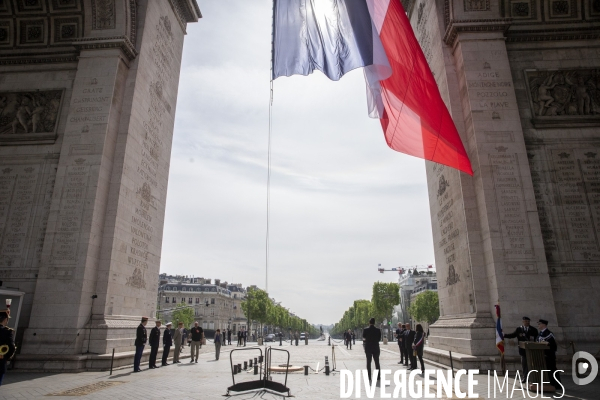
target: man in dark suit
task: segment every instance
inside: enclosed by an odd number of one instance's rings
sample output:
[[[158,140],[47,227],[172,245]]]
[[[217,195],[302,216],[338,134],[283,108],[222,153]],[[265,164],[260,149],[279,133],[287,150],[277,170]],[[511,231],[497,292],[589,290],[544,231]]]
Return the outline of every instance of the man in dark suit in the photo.
[[[554,375],[557,370],[556,363],[556,359],[557,343],[553,334],[548,328],[547,330],[548,321],[541,319],[538,322],[539,334],[538,332],[537,342],[544,343],[548,343],[548,349],[544,350],[544,355],[546,363],[546,367],[549,371],[548,376],[551,385],[560,393],[562,386],[558,383],[561,381],[559,373],[556,373],[556,378]]]
[[[538,335],[538,330],[530,326],[530,318],[524,316],[522,319],[523,324],[519,327],[512,333],[504,334],[504,338],[517,338],[518,343],[523,342],[535,341]],[[521,358],[522,368],[523,373],[521,377],[521,382],[525,382],[529,371],[528,368],[526,354],[526,350],[519,347],[518,351]]]
[[[404,365],[409,367],[408,370],[416,369],[417,363],[416,356],[413,355],[413,351],[412,344],[413,344],[416,332],[411,329],[410,323],[405,323],[405,329],[403,341],[407,358],[407,359]]]
[[[156,323],[156,327],[152,328],[148,342],[151,347],[151,351],[149,361],[149,369],[160,368],[156,365],[156,361],[158,350],[160,343],[160,331],[161,321],[157,320]]]
[[[147,341],[147,332],[145,327],[148,321],[148,317],[142,317],[141,322],[137,329],[136,334],[135,344],[136,350],[134,360],[134,372],[141,372],[140,366],[141,360],[143,353],[144,348]]]
[[[2,381],[5,373],[6,373],[6,365],[8,361],[12,358],[14,354],[16,349],[14,341],[14,330],[8,327],[8,320],[10,316],[10,312],[9,308],[4,310],[0,310],[0,386],[2,385]]]
[[[381,380],[379,372],[380,370],[379,357],[380,353],[379,342],[381,338],[381,330],[374,326],[375,322],[375,318],[371,318],[369,321],[369,327],[363,330],[363,344],[365,351],[367,359],[367,368],[369,380],[371,383],[371,360],[375,361],[375,369],[378,371],[377,376],[377,381]]]
[[[163,335],[163,345],[162,366],[166,366],[169,365],[167,362],[170,350],[170,348],[173,344],[171,331],[172,325],[171,321],[166,324],[166,328],[165,331]]]
[[[396,330],[396,336],[400,352],[400,360],[397,364],[404,364],[404,360],[408,361],[407,354],[403,340],[404,336],[405,329],[405,325],[400,323],[398,323],[398,327]]]

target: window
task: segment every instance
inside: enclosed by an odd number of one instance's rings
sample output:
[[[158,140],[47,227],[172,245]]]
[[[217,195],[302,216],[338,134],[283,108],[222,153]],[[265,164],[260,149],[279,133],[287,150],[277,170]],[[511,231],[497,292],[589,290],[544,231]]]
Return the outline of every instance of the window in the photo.
[[[184,296],[181,300],[181,303],[185,303],[186,299]]]
[[[193,303],[193,299],[191,298],[192,297],[188,298],[188,304],[192,304]]]
[[[208,327],[208,323],[205,321],[203,321],[202,325],[203,329],[207,329]]]
[[[177,303],[176,298],[177,297],[173,297],[172,299],[172,303],[175,304]]]
[[[165,303],[169,303],[169,297],[165,297]]]
[[[200,302],[200,298],[196,297],[195,302],[197,304],[201,303]]]
[[[211,310],[211,314],[209,315],[214,316],[215,315],[215,311],[213,307]]]
[[[213,298],[211,298],[211,304],[215,305],[213,304],[215,304],[215,299]]]

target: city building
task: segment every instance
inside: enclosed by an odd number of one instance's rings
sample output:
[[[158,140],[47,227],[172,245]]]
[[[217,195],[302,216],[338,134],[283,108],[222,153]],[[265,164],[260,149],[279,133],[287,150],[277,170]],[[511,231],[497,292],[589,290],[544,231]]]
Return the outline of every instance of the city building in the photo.
[[[408,269],[399,274],[398,283],[400,286],[400,304],[395,307],[394,317],[392,321],[394,324],[398,322],[405,323],[412,321],[408,312],[411,303],[415,296],[424,291],[429,290],[437,291],[438,287],[436,270],[431,268],[423,267],[417,267],[413,269]]]
[[[193,308],[196,320],[209,335],[217,329],[223,330],[229,328],[236,334],[241,329],[248,330],[248,322],[241,308],[241,303],[245,298],[247,290],[240,283],[230,284],[225,281],[183,276],[168,275],[163,273],[159,277],[157,309],[158,318],[164,321],[172,319],[173,310],[183,304]]]

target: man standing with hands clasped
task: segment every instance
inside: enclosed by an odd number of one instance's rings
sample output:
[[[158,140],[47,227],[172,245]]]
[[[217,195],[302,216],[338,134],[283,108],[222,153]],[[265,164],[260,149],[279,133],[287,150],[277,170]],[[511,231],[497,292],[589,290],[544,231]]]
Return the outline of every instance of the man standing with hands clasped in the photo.
[[[149,339],[149,343],[151,347],[151,351],[149,361],[149,369],[160,368],[156,365],[156,361],[158,350],[160,343],[160,334],[161,320],[155,321],[156,325],[151,331]]]
[[[375,318],[371,318],[369,321],[369,327],[363,330],[363,344],[367,360],[367,367],[369,382],[373,381],[372,380],[371,367],[371,360],[375,361],[375,368],[377,372],[377,381],[380,382],[380,369],[379,358],[380,352],[379,343],[381,336],[381,330],[374,326],[375,322]]]
[[[412,344],[413,344],[416,332],[411,329],[410,323],[405,323],[405,329],[403,341],[407,358],[404,365],[407,366],[409,371],[416,368],[416,356],[413,355],[413,351]]]
[[[163,335],[163,349],[162,362],[162,366],[166,366],[169,365],[167,362],[170,350],[170,347],[173,345],[171,333],[172,324],[173,323],[169,322],[166,324],[166,328],[165,331]]]
[[[147,341],[147,332],[145,327],[147,323],[148,319],[147,317],[142,317],[140,325],[137,327],[136,334],[135,344],[136,350],[134,358],[134,372],[141,372],[140,365],[143,352],[145,345]]]
[[[398,327],[396,330],[396,336],[400,352],[400,360],[397,364],[404,364],[404,360],[408,361],[407,355],[403,341],[404,334],[405,330],[405,328],[404,324],[398,323]]]
[[[191,346],[191,358],[190,362],[198,363],[198,357],[200,348],[201,350],[203,334],[203,329],[200,327],[198,322],[195,322],[193,327],[191,329],[191,339],[192,337]]]
[[[516,329],[513,333],[505,334],[504,335],[505,338],[517,338],[518,343],[523,342],[535,341],[538,335],[538,330],[530,326],[530,318],[524,316],[522,319],[522,326],[516,328]],[[529,370],[527,365],[526,350],[519,347],[518,351],[521,358],[522,370],[521,382],[523,383],[526,381]]]
[[[173,364],[177,363],[181,363],[179,360],[179,358],[183,341],[183,333],[184,327],[183,322],[179,322],[177,328],[174,333],[173,338],[175,349],[174,351]]]

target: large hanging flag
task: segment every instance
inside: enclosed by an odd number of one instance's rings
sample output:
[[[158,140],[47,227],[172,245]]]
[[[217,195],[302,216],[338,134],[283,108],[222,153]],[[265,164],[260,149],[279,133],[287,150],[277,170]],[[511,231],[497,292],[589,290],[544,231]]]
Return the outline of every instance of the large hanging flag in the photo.
[[[496,322],[496,346],[502,355],[504,355],[505,348],[504,347],[504,336],[502,331],[501,314],[500,307],[499,305],[495,305],[497,319]]]
[[[380,119],[388,146],[397,151],[453,167],[472,175],[471,165],[457,130],[441,97],[439,90],[401,4],[399,0],[274,0],[273,78],[298,74],[307,75],[318,69],[332,80],[339,80],[346,72],[364,66],[370,116]]]

